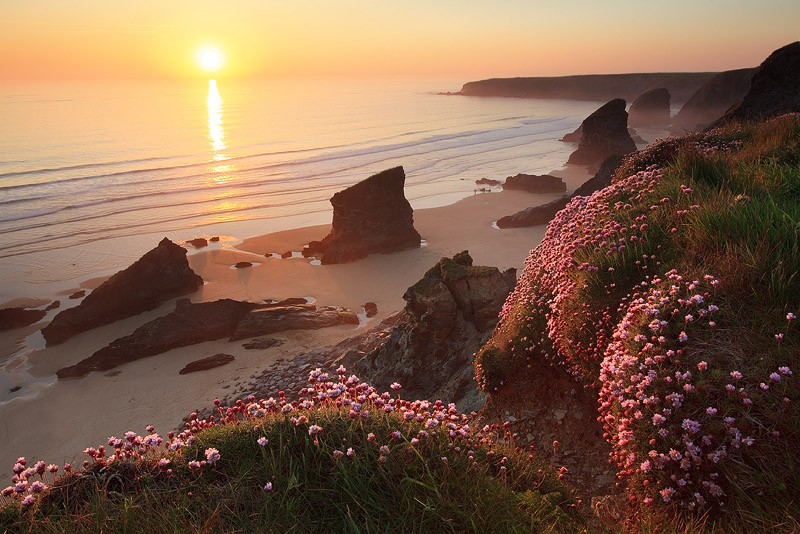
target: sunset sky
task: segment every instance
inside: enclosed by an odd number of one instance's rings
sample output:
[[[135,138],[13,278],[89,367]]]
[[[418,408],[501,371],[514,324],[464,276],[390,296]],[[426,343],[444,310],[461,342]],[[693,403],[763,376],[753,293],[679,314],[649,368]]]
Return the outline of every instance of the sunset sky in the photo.
[[[660,2],[575,0],[540,1],[532,0],[405,0],[401,1],[305,0],[282,1],[250,0],[213,1],[191,0],[112,2],[105,0],[3,0],[0,9],[0,79],[152,78],[206,76],[194,60],[199,48],[212,44],[224,52],[225,62],[216,77],[411,77],[476,79],[499,76],[544,76],[589,73],[676,71],[714,71],[758,65],[772,50],[800,38],[800,0],[685,0]]]

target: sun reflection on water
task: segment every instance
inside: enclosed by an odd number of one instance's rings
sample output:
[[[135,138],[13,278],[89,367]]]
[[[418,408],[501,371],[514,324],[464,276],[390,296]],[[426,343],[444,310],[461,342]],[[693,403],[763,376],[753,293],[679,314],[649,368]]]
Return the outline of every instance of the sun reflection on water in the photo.
[[[228,147],[225,143],[225,135],[222,118],[223,108],[223,101],[217,87],[216,80],[211,79],[209,83],[208,95],[207,100],[209,137],[215,160],[221,160],[226,158],[221,152]]]

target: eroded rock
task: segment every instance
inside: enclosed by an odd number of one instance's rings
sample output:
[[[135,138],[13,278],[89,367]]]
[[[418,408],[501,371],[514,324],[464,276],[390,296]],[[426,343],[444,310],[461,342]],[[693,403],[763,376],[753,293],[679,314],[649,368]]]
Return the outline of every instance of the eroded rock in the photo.
[[[58,344],[81,332],[153,309],[169,299],[193,292],[203,285],[203,280],[190,268],[186,256],[187,250],[165,238],[155,247],[126,269],[115,274],[94,290],[77,306],[60,312],[47,327],[42,330],[48,346]]]
[[[557,193],[566,191],[566,185],[561,178],[550,175],[529,175],[520,173],[514,176],[507,177],[503,187],[504,190],[521,190],[538,194]]]
[[[232,355],[220,353],[212,356],[191,362],[179,371],[179,374],[182,375],[211,369],[225,365],[234,361],[235,357]]]
[[[333,209],[332,231],[323,240],[310,242],[303,252],[305,257],[318,256],[323,264],[345,263],[359,259],[373,253],[389,253],[421,246],[421,238],[413,225],[413,211],[403,192],[405,176],[402,166],[383,171],[336,194],[330,199]]]
[[[627,129],[627,119],[626,104],[623,99],[614,99],[604,105],[587,117],[583,122],[580,129],[582,133],[578,149],[569,156],[568,163],[586,165],[595,170],[610,155],[623,155],[636,151],[636,146]]]

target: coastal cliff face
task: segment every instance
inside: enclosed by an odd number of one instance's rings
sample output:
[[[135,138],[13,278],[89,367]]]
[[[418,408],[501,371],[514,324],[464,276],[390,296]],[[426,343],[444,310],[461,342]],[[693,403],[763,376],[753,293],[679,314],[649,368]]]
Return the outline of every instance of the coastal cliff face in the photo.
[[[568,438],[578,443],[592,438],[606,441],[621,484],[628,489],[632,502],[694,512],[746,511],[755,493],[771,523],[781,522],[791,497],[800,493],[800,472],[793,461],[800,449],[794,437],[800,417],[800,381],[795,368],[800,350],[800,330],[796,320],[800,306],[800,244],[795,221],[800,220],[800,190],[788,184],[799,184],[800,118],[788,114],[760,124],[735,125],[681,138],[665,140],[625,159],[608,187],[587,196],[576,196],[552,221],[542,242],[531,254],[514,290],[505,303],[497,329],[476,357],[477,378],[489,397],[486,416],[491,423],[502,419],[497,412],[508,414],[512,432],[522,432],[519,420],[532,417],[535,429],[552,420],[552,410],[536,415],[530,409],[570,389],[595,395],[588,404],[599,408],[599,417],[585,422],[585,436]],[[551,396],[537,394],[559,384]]]
[[[123,271],[118,272],[89,294],[78,306],[60,312],[42,331],[48,346],[55,345],[81,332],[153,309],[162,303],[172,298],[194,292],[203,285],[203,280],[190,268],[186,257],[187,251],[165,237],[156,247]]]
[[[718,73],[699,88],[680,109],[673,119],[673,123],[670,129],[679,134],[689,131],[701,130],[724,115],[727,110],[741,100],[750,88],[751,80],[757,68],[747,68]]]
[[[331,199],[333,210],[332,231],[321,241],[312,241],[304,252],[306,256],[319,256],[323,264],[345,263],[359,259],[373,253],[389,253],[421,246],[421,238],[413,225],[413,211],[403,192],[405,177],[403,167],[395,167],[374,175],[359,183],[335,194]]]
[[[498,78],[465,83],[458,94],[466,96],[494,96],[528,98],[540,98],[603,101],[619,98],[632,101],[641,94],[654,89],[666,88],[676,102],[684,102],[704,84],[713,77],[716,73],[636,73],[632,74],[582,75],[557,77],[536,77]]]
[[[794,42],[773,52],[759,67],[753,75],[749,90],[740,103],[729,110],[715,125],[721,125],[729,122],[740,121],[757,121],[785,113],[800,112],[800,42]]]

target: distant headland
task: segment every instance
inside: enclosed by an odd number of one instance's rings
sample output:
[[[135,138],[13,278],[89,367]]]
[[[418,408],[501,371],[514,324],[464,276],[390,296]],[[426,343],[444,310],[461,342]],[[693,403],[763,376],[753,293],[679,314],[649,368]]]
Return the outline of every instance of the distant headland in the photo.
[[[718,73],[712,72],[698,73],[643,73],[578,75],[555,77],[535,77],[495,78],[464,83],[461,91],[449,94],[471,96],[567,99],[573,100],[606,101],[616,98],[623,98],[629,102],[644,92],[660,88],[668,89],[674,102],[684,103],[702,86],[708,82]]]

